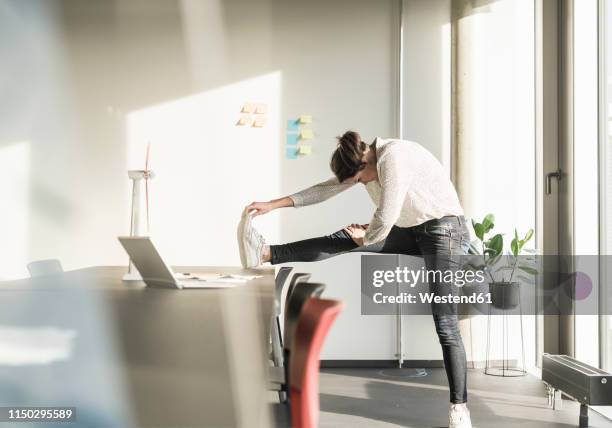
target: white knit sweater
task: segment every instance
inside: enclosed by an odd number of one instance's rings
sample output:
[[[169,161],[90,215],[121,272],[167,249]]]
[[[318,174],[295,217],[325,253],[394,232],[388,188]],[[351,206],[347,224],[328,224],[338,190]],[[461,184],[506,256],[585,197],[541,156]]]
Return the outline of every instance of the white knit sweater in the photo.
[[[370,222],[364,238],[364,246],[384,240],[394,224],[400,227],[411,227],[430,220],[452,215],[463,215],[463,211],[453,185],[439,161],[432,154],[419,144],[411,141],[375,138],[378,179],[365,185],[367,191],[377,208]],[[355,183],[341,183],[335,177],[289,196],[296,208],[321,202],[351,187]]]

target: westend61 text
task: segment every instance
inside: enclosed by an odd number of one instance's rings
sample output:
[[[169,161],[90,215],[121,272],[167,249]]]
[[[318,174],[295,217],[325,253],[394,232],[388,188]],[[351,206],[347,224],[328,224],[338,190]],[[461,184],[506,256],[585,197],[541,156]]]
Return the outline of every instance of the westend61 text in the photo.
[[[441,295],[430,292],[426,293],[420,292],[418,295],[418,302],[417,299],[417,295],[408,293],[401,293],[397,295],[392,295],[388,296],[381,293],[375,293],[373,296],[373,301],[378,304],[402,304],[406,303],[410,304],[419,303],[427,303],[444,304],[448,303],[461,304],[491,304],[491,297],[490,293],[475,293],[471,295],[464,295],[458,296],[450,293],[446,295]]]

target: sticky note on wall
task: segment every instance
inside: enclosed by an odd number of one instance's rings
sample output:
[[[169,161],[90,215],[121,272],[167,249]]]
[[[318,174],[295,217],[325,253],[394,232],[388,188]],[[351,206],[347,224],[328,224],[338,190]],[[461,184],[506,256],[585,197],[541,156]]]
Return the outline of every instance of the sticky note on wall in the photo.
[[[249,115],[242,115],[239,120],[238,123],[239,126],[246,126],[250,125],[252,121],[252,117]]]
[[[255,105],[252,103],[246,103],[248,104],[244,104],[241,111],[243,113],[253,113],[255,110]]]
[[[300,134],[300,138],[305,140],[314,138],[313,137],[313,133],[312,130],[308,129],[303,129]]]
[[[289,159],[297,159],[297,154],[298,150],[296,148],[292,147],[288,148],[286,148],[286,158]]]
[[[254,121],[252,126],[257,128],[261,128],[265,126],[266,122],[266,117],[264,116],[259,116],[255,118],[255,121]]]
[[[287,146],[288,145],[297,145],[298,143],[299,138],[298,134],[287,134],[286,139]]]
[[[299,123],[304,124],[308,124],[312,123],[312,116],[310,115],[301,115],[299,118]]]
[[[294,131],[298,131],[299,129],[299,122],[296,120],[288,120],[287,123],[287,131],[291,132]]]
[[[267,105],[265,104],[257,104],[255,111],[256,114],[266,114],[267,112]]]
[[[312,149],[310,145],[301,145],[299,148],[298,153],[301,155],[308,155],[312,153]]]

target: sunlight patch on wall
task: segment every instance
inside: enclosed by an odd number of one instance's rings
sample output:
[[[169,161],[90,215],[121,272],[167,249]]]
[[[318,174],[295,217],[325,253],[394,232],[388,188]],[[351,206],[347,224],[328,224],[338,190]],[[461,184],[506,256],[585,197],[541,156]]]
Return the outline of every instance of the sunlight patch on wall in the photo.
[[[281,72],[274,72],[130,113],[127,117],[127,169],[143,169],[147,144],[151,143],[150,166],[157,176],[149,183],[151,234],[170,264],[189,265],[239,265],[236,230],[243,206],[254,200],[265,200],[278,197],[281,188],[280,175],[280,126]],[[242,108],[247,101],[267,104],[267,121],[265,127],[235,126]],[[268,240],[275,241],[279,236],[278,217],[274,214],[258,218],[256,225]],[[131,190],[126,174],[126,203],[130,200]],[[129,213],[126,213],[126,233],[129,226]]]
[[[29,204],[30,144],[26,142],[18,142],[0,148],[0,201],[3,201],[0,217],[0,261],[0,280],[5,280],[27,276],[26,265],[28,261],[28,246],[29,232],[28,228],[29,214]]]
[[[440,122],[442,125],[442,157],[441,162],[450,177],[452,171],[451,162],[451,154],[452,150],[451,143],[451,80],[450,72],[451,68],[451,24],[447,23],[441,26],[441,44],[440,48],[441,62],[441,68],[440,73],[441,79],[440,83],[441,93],[441,113]]]

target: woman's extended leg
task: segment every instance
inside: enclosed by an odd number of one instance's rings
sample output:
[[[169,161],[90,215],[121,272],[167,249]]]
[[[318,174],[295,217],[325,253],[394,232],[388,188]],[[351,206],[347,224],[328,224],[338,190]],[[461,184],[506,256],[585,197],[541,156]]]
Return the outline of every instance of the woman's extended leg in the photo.
[[[407,228],[401,228],[394,226],[385,240],[378,243],[367,246],[359,247],[345,230],[338,231],[330,235],[298,241],[291,243],[280,245],[273,245],[269,246],[269,260],[272,264],[276,264],[290,262],[309,262],[322,260],[343,253],[353,251],[378,253],[409,254],[418,254],[418,249],[412,237]]]
[[[344,252],[350,251],[358,247],[346,231],[340,230],[330,235],[298,241],[280,245],[269,245],[270,257],[271,264],[277,264],[289,262],[309,262],[322,260]]]

